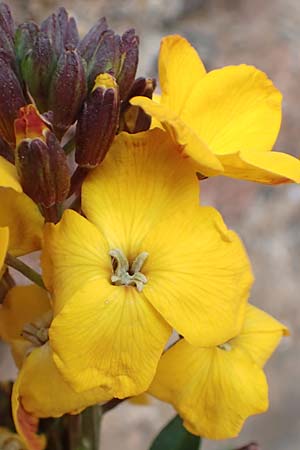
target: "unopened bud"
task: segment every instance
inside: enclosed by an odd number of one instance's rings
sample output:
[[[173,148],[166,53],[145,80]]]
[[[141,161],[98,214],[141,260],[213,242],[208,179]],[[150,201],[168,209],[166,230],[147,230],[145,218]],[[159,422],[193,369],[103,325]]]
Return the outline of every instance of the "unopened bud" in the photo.
[[[119,92],[118,87],[113,77],[108,74],[101,74],[96,79],[95,85],[93,90],[89,95],[84,105],[78,120],[76,130],[76,145],[75,160],[80,167],[91,168],[95,167],[101,163],[105,156],[115,136],[118,126],[120,105]]]
[[[138,52],[139,40],[133,29],[127,31],[121,36],[117,35],[111,30],[107,30],[101,33],[98,41],[93,53],[92,49],[96,41],[92,39],[82,52],[88,64],[88,81],[90,89],[93,84],[97,75],[103,73],[109,73],[115,78],[119,86],[120,97],[122,101],[127,95],[134,80],[138,62]],[[94,36],[97,36],[96,31]]]
[[[14,24],[10,10],[8,6],[4,3],[0,3],[0,47],[9,57],[13,62],[15,58],[14,49]]]
[[[148,130],[151,124],[151,117],[144,112],[142,108],[129,104],[130,99],[136,96],[143,96],[147,97],[151,99],[156,86],[156,80],[151,78],[141,78],[143,77],[136,79],[132,86],[126,99],[123,103],[121,109],[120,124],[119,131],[126,131],[130,133],[136,133]]]
[[[60,56],[65,49],[74,49],[78,45],[79,39],[79,35],[76,22],[73,17],[69,17],[66,9],[62,7],[57,10],[57,12],[52,14],[46,19],[42,22],[41,27],[41,31],[47,34],[49,38],[57,58]]]
[[[18,114],[19,108],[26,104],[22,89],[16,74],[12,68],[9,58],[2,54],[0,54],[0,64],[1,68],[0,73],[0,135],[12,148],[15,146],[14,121]]]
[[[107,24],[105,17],[104,18],[99,19],[97,23],[93,26],[83,38],[80,42],[78,46],[78,50],[81,56],[88,62],[92,57],[100,41],[102,33],[108,29]]]
[[[50,85],[49,102],[49,108],[53,113],[53,125],[56,132],[61,137],[70,126],[76,121],[77,117],[87,93],[87,86],[85,69],[83,61],[76,50],[65,50],[59,59]]]
[[[33,47],[36,37],[39,32],[39,26],[35,23],[30,21],[20,24],[17,28],[15,35],[15,50],[18,61],[21,67],[21,65],[24,59],[28,53]]]
[[[37,32],[32,47],[32,48],[28,51],[21,64],[21,71],[30,93],[34,99],[40,111],[44,112],[48,110],[48,95],[51,78],[56,65],[56,58],[51,46],[48,36],[42,32]]]
[[[17,138],[16,159],[16,166],[24,192],[36,202],[46,208],[49,208],[64,201],[67,197],[70,185],[70,176],[65,154],[56,137],[49,129],[44,122],[36,109],[32,104],[20,109],[19,117],[15,122],[15,130]]]

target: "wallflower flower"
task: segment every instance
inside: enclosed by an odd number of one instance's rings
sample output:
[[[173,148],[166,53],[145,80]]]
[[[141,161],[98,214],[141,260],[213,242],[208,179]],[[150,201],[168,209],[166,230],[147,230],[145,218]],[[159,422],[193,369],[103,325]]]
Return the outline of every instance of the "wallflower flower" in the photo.
[[[268,389],[266,377],[262,369],[265,364],[277,346],[282,336],[288,334],[288,329],[266,313],[253,306],[248,305],[244,324],[239,334],[227,342],[218,346],[207,348],[192,346],[185,340],[181,340],[168,350],[162,357],[159,363],[157,372],[149,392],[160,399],[172,404],[184,420],[185,427],[192,433],[211,439],[224,439],[237,436],[246,418],[251,415],[265,412],[268,407]]]
[[[252,66],[243,65],[237,66],[229,66],[206,73],[204,66],[194,48],[181,36],[175,35],[166,37],[162,40],[159,58],[159,76],[162,94],[160,100],[156,96],[155,101],[144,97],[131,98],[131,103],[141,107],[167,130],[177,144],[178,151],[194,160],[197,170],[202,174],[208,176],[221,174],[226,176],[270,184],[277,184],[291,181],[300,182],[300,164],[299,160],[287,154],[276,152],[270,152],[276,140],[280,128],[281,118],[281,95],[264,73]]]
[[[54,296],[54,320],[49,331],[56,365],[75,390],[80,391],[103,385],[114,397],[122,398],[139,394],[147,389],[154,375],[157,364],[173,327],[190,342],[196,345],[214,345],[228,340],[235,334],[243,317],[250,286],[253,280],[250,265],[243,246],[235,233],[227,229],[220,215],[212,208],[199,206],[199,187],[193,168],[174,151],[172,142],[164,131],[157,129],[135,135],[119,134],[102,165],[90,173],[83,185],[82,200],[83,217],[67,209],[60,223],[46,225],[42,261],[44,281]]]
[[[93,389],[80,394],[76,393],[64,380],[55,365],[52,357],[51,342],[48,335],[48,331],[52,318],[52,311],[47,292],[43,289],[35,285],[18,286],[11,289],[7,295],[0,311],[0,333],[2,338],[11,345],[14,358],[20,370],[18,377],[14,385],[12,398],[13,414],[16,428],[29,450],[41,450],[45,445],[44,437],[37,435],[38,423],[39,418],[50,417],[58,417],[66,413],[76,414],[88,406],[110,400],[111,396],[102,389]]]
[[[19,180],[15,166],[0,156],[0,227],[9,227],[9,251],[12,255],[17,256],[23,255],[38,249],[41,247],[41,243],[42,229],[44,221],[37,206],[27,195],[23,193]]]

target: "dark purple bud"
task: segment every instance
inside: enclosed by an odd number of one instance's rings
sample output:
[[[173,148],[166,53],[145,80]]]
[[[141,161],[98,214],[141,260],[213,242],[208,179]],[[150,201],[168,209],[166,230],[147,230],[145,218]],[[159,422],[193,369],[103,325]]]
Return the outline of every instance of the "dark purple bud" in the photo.
[[[13,61],[15,60],[14,45],[14,24],[9,7],[5,3],[0,3],[0,47],[6,54],[10,56],[11,60]]]
[[[64,201],[68,194],[70,186],[70,176],[66,156],[55,135],[49,130],[33,105],[29,105],[21,109],[18,119],[14,122],[17,136],[16,161],[16,166],[24,192],[36,202],[45,208],[49,208]]]
[[[33,47],[36,37],[39,32],[39,29],[37,24],[33,22],[26,22],[19,25],[16,31],[15,36],[15,49],[18,62],[21,64],[24,58]]]
[[[58,58],[65,49],[75,48],[78,44],[79,40],[79,36],[76,23],[74,18],[69,18],[68,14],[64,7],[62,7],[57,10],[57,12],[52,14],[46,19],[42,22],[41,27],[41,31],[45,32],[48,36],[53,47],[55,53]]]
[[[51,80],[49,95],[49,108],[53,113],[53,126],[59,137],[61,137],[68,128],[76,121],[77,117],[87,93],[87,87],[85,65],[83,61],[76,50],[65,50],[60,57],[58,61],[57,66]]]
[[[121,40],[121,47],[120,51],[121,55],[119,69],[116,78],[119,85],[120,91],[120,95],[121,99],[126,98],[134,80],[136,73],[138,63],[139,47],[139,38],[135,33],[135,29],[130,29],[123,34]]]
[[[88,62],[92,57],[100,41],[102,33],[108,29],[108,28],[105,16],[104,18],[99,19],[97,23],[93,26],[80,42],[78,46],[78,50],[81,56]]]
[[[48,98],[51,79],[53,73],[56,65],[56,58],[54,54],[47,34],[42,32],[38,32],[35,37],[32,47],[24,58],[21,64],[21,70],[24,81],[25,80],[28,90],[35,101],[40,111],[44,112],[48,110]]]
[[[120,124],[119,131],[126,131],[130,133],[135,133],[148,130],[151,124],[151,117],[144,112],[142,108],[135,106],[131,105],[129,102],[130,99],[136,96],[143,96],[147,97],[151,99],[156,85],[156,80],[151,78],[137,78],[133,84],[126,99],[122,104],[121,109]]]
[[[26,103],[20,83],[14,71],[11,66],[10,60],[11,59],[4,54],[0,52],[0,68],[1,66],[0,75],[0,136],[13,148],[15,145],[14,122],[18,114],[19,108],[25,105]]]
[[[80,167],[89,168],[95,167],[101,163],[107,153],[117,131],[119,118],[120,103],[118,87],[113,77],[108,74],[102,74],[97,77],[94,89],[89,95],[79,116],[76,128],[76,145],[75,160]]]

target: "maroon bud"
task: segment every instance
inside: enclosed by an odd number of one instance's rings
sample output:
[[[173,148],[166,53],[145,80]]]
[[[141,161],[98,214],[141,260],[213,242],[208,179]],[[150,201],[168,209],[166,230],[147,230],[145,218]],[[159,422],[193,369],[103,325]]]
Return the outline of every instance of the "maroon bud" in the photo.
[[[16,166],[24,192],[38,204],[45,208],[49,208],[64,201],[68,194],[70,186],[70,176],[66,156],[55,135],[49,130],[33,105],[29,105],[20,110],[19,118],[15,122],[15,126],[18,144],[16,150]]]
[[[74,18],[69,18],[68,14],[64,7],[62,7],[57,10],[57,12],[52,14],[46,19],[42,22],[41,26],[41,30],[47,34],[49,38],[55,53],[58,58],[65,49],[75,48],[78,44],[79,40],[79,35],[76,22]]]
[[[81,56],[88,62],[92,57],[100,41],[101,36],[103,32],[107,30],[107,25],[106,18],[104,17],[99,19],[97,23],[93,26],[80,42],[78,46],[78,50]]]
[[[135,106],[131,105],[129,102],[130,99],[136,96],[143,96],[147,97],[151,99],[156,85],[156,79],[147,78],[137,78],[133,84],[126,99],[123,103],[121,108],[120,125],[119,131],[126,131],[130,133],[135,133],[148,130],[151,124],[151,117],[144,112],[142,108]]]
[[[11,66],[10,59],[4,54],[0,52],[0,63],[1,67],[0,74],[0,136],[13,148],[15,145],[14,122],[18,114],[19,108],[25,105],[26,103],[21,86],[17,77]]]
[[[81,58],[76,50],[65,50],[60,57],[56,68],[51,80],[49,96],[49,108],[53,113],[53,125],[55,130],[60,138],[70,126],[76,121],[77,117],[87,93],[87,87],[85,69],[83,62]]]
[[[6,54],[10,56],[11,60],[13,61],[15,60],[14,45],[14,24],[10,10],[8,6],[4,3],[0,3],[0,47]]]
[[[130,29],[123,34],[121,38],[120,50],[121,56],[119,69],[116,78],[119,85],[120,91],[120,95],[121,99],[126,98],[134,80],[136,73],[138,62],[139,40],[138,36],[135,33],[135,29]]]
[[[118,87],[113,77],[108,74],[102,74],[97,77],[94,89],[89,95],[84,105],[78,120],[76,130],[76,145],[75,160],[80,167],[89,168],[95,167],[101,163],[110,147],[116,133],[118,127],[120,103]]]

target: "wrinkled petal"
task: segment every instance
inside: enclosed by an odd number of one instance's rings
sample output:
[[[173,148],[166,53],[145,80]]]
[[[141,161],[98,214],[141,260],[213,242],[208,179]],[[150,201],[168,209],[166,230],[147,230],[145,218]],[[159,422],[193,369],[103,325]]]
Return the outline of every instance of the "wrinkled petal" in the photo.
[[[74,211],[70,210],[66,210],[61,221],[57,225],[49,224],[45,225],[44,238],[44,243],[42,255],[42,260],[43,278],[47,287],[55,296],[53,305],[55,313],[60,310],[66,300],[70,298],[74,293],[88,281],[99,279],[108,279],[111,275],[111,261],[108,244],[100,232],[94,225]]]
[[[116,138],[103,164],[89,174],[83,185],[82,194],[82,207],[86,217],[99,228],[108,241],[111,249],[120,247],[129,259],[134,259],[137,255],[137,247],[151,228],[164,217],[172,216],[179,209],[187,205],[197,205],[199,201],[199,185],[193,169],[188,161],[184,161],[174,151],[172,142],[164,131],[156,129],[149,132],[132,135],[123,133]]]
[[[143,292],[147,298],[160,313],[166,321],[190,342],[195,345],[208,346],[220,344],[235,336],[239,332],[244,316],[246,303],[253,280],[250,263],[242,243],[234,232],[227,229],[219,213],[212,208],[206,207],[199,207],[192,210],[183,210],[177,213],[172,219],[162,222],[152,230],[143,242],[139,252],[146,251],[150,254],[143,267],[143,273],[148,278],[148,282],[145,286]]]
[[[237,436],[245,420],[248,416],[266,411],[268,407],[268,387],[264,373],[252,360],[248,355],[238,348],[227,351],[216,348],[199,348],[189,345],[185,340],[181,340],[163,355],[159,364],[156,376],[148,391],[160,399],[172,404],[184,420],[184,426],[192,433],[211,439],[224,439]]]
[[[88,406],[110,400],[113,397],[105,390],[99,388],[85,391],[79,394],[74,391],[69,384],[65,382],[53,361],[51,348],[48,341],[48,343],[32,351],[25,361],[19,374],[17,383],[18,385],[18,398],[21,399],[24,410],[29,414],[37,418],[54,417],[59,417],[66,413],[77,414]]]
[[[102,387],[112,394],[112,397],[124,398],[142,393],[147,389],[153,379],[158,362],[170,334],[170,328],[147,301],[142,293],[138,292],[135,287],[113,286],[107,281],[102,280],[87,284],[68,301],[60,313],[54,320],[50,329],[50,338],[54,353],[54,360],[60,371],[76,390],[81,391],[98,386]]]
[[[278,345],[282,337],[289,334],[287,327],[286,327],[268,314],[252,305],[248,305],[247,308],[246,317],[242,332],[237,338],[233,339],[231,344],[235,347],[241,348],[248,353],[258,366],[263,367],[266,362],[270,357]]]
[[[300,181],[300,161],[296,158],[288,154],[273,151],[271,152],[264,152],[249,150],[245,150],[238,153],[229,155],[220,155],[219,157],[224,167],[225,171],[224,175],[227,176],[268,184],[280,184],[293,181],[299,183]]]
[[[22,188],[19,181],[19,176],[18,178],[16,167],[1,156],[0,157],[0,187],[4,187],[11,188],[18,192],[22,192]]]
[[[179,114],[183,108],[187,99],[191,94],[196,84],[206,73],[204,66],[197,52],[186,39],[178,35],[170,35],[163,38],[161,42],[159,58],[159,77],[162,94],[162,102],[168,106],[174,113]]]
[[[201,138],[215,154],[229,154],[243,150],[267,151],[272,149],[280,129],[281,117],[281,94],[274,86],[264,73],[252,66],[241,65],[239,66],[229,66],[209,72],[198,84],[193,93],[186,103],[182,118]]]
[[[0,275],[1,273],[2,267],[3,267],[7,251],[9,239],[9,229],[6,227],[0,227]]]
[[[17,192],[13,189],[0,187],[0,226],[8,226],[10,231],[9,252],[13,255],[18,256],[23,255],[41,248],[41,242],[42,230],[44,222],[42,215],[41,215],[37,206],[28,196],[23,193]]]
[[[12,394],[12,410],[15,427],[18,433],[26,446],[27,450],[44,450],[46,446],[46,441],[45,437],[37,434],[38,431],[39,419],[25,410],[23,406],[21,397],[20,392],[20,376],[14,384]]]
[[[145,97],[133,97],[129,102],[133,105],[140,106],[147,114],[159,121],[171,137],[174,143],[174,150],[176,150],[185,157],[187,156],[191,158],[194,164],[194,168],[206,176],[216,175],[223,172],[223,168],[221,163],[201,137],[185,122],[175,113],[173,111],[162,104],[159,104]]]

